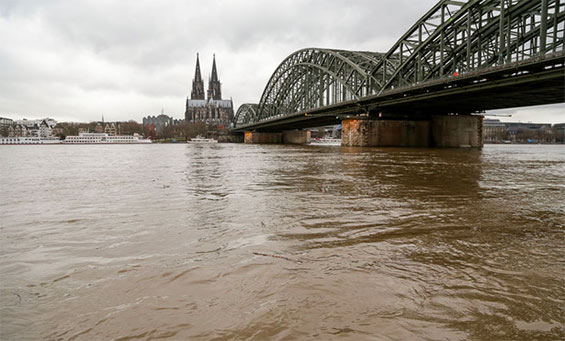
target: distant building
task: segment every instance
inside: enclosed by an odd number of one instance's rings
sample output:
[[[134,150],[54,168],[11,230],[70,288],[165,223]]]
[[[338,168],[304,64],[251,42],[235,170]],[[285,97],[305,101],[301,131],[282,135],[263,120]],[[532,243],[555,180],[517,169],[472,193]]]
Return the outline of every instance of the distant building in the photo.
[[[520,143],[549,143],[558,142],[559,138],[559,125],[552,125],[548,123],[534,123],[512,122],[501,122],[497,119],[484,119],[484,139],[485,143],[500,143],[504,141],[508,141]]]
[[[26,119],[14,121],[6,118],[0,118],[0,133],[2,136],[13,137],[47,137],[52,136],[53,130],[57,122],[54,120],[49,118],[34,120],[28,120]]]
[[[507,139],[507,129],[505,124],[498,119],[484,119],[484,142],[500,142]]]
[[[119,124],[117,127],[115,123],[109,123],[105,125],[104,130],[103,132],[111,136],[115,136],[119,135]]]
[[[213,58],[212,74],[209,80],[207,95],[205,99],[204,84],[202,80],[198,53],[196,63],[195,76],[192,83],[192,89],[190,97],[186,99],[185,122],[193,122],[202,121],[208,123],[216,123],[219,125],[229,125],[233,119],[234,113],[232,100],[226,100],[222,99],[221,88],[221,83],[218,77],[216,65],[215,54]]]
[[[104,132],[104,128],[100,122],[98,122],[94,130],[95,133],[102,133]]]
[[[156,116],[148,116],[143,118],[143,123],[144,131],[146,132],[146,136],[161,136],[165,128],[179,124],[184,121],[176,119],[164,114]]]
[[[555,142],[560,143],[565,143],[565,123],[560,123],[552,126],[553,129],[556,137]]]
[[[13,120],[8,118],[0,117],[0,136],[2,136],[7,137],[9,128],[11,126],[15,123],[14,122]]]
[[[54,119],[49,118],[45,118],[43,119],[30,120],[24,119],[15,121],[16,124],[25,125],[27,129],[33,126],[39,126],[42,122],[51,128],[55,127],[57,123]]]
[[[551,142],[552,129],[551,124],[541,123],[532,123],[510,122],[505,123],[509,136],[509,140],[516,142],[528,142],[528,140],[532,140],[536,142]]]

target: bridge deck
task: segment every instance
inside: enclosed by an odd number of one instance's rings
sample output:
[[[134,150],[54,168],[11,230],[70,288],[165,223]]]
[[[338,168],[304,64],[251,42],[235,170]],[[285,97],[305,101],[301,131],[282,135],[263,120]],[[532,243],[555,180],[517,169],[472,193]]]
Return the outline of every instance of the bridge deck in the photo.
[[[428,81],[413,86],[388,90],[378,95],[367,96],[358,100],[352,100],[332,105],[306,110],[282,117],[277,117],[247,125],[236,127],[232,132],[257,131],[277,131],[306,128],[340,123],[342,119],[349,116],[374,115],[381,113],[390,118],[417,119],[423,115],[449,113],[471,113],[487,110],[558,103],[565,102],[565,55],[562,51],[558,53],[463,74],[458,77],[450,77]]]

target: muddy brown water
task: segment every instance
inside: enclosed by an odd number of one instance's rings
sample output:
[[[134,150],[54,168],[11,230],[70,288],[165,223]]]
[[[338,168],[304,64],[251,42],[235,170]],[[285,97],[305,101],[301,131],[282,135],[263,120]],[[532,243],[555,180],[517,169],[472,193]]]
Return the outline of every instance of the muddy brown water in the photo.
[[[212,146],[180,144],[176,145],[90,146],[0,146],[0,340],[144,340],[168,338],[174,340],[555,340],[565,339],[565,146],[486,145],[483,150],[395,149],[221,144]]]

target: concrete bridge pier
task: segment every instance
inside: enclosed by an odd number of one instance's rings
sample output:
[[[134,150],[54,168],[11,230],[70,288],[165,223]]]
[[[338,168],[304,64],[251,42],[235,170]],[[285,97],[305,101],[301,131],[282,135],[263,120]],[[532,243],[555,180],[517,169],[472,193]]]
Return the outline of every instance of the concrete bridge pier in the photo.
[[[284,144],[300,144],[298,145],[310,144],[311,138],[311,131],[309,130],[290,130],[288,131],[283,131],[282,136],[282,140]]]
[[[483,116],[469,115],[454,115],[450,116],[434,115],[431,120],[431,144],[435,147],[460,148],[464,147],[483,148],[483,143],[484,133]]]
[[[272,132],[244,132],[244,144],[278,144],[282,143],[282,133]]]
[[[468,147],[481,148],[483,144],[483,116],[453,115],[449,116],[439,115],[433,115],[426,119],[418,120],[411,120],[371,119],[367,117],[359,117],[342,120],[342,146],[419,147],[444,147],[453,148]]]
[[[430,121],[388,120],[377,120],[366,118],[350,118],[342,121],[342,146],[389,146],[412,147],[425,147],[429,146],[429,141]]]
[[[290,131],[276,132],[245,132],[244,137],[244,143],[249,144],[310,144],[311,132],[308,130],[288,130]]]
[[[242,143],[244,142],[244,138],[243,134],[231,133],[233,134],[227,133],[223,133],[225,134],[218,134],[217,138],[218,142],[223,143]]]

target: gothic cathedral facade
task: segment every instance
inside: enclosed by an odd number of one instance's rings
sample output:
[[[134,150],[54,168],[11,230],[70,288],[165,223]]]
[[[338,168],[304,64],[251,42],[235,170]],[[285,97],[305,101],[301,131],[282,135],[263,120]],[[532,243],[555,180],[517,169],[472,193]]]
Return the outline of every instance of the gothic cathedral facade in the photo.
[[[185,122],[193,122],[202,121],[208,123],[213,123],[228,127],[232,121],[234,116],[233,103],[231,99],[227,100],[222,100],[221,89],[221,84],[218,77],[215,58],[215,54],[213,60],[212,73],[209,82],[207,96],[205,97],[204,83],[201,76],[199,60],[199,55],[197,54],[196,68],[194,78],[192,82],[192,90],[190,96],[186,101]]]

